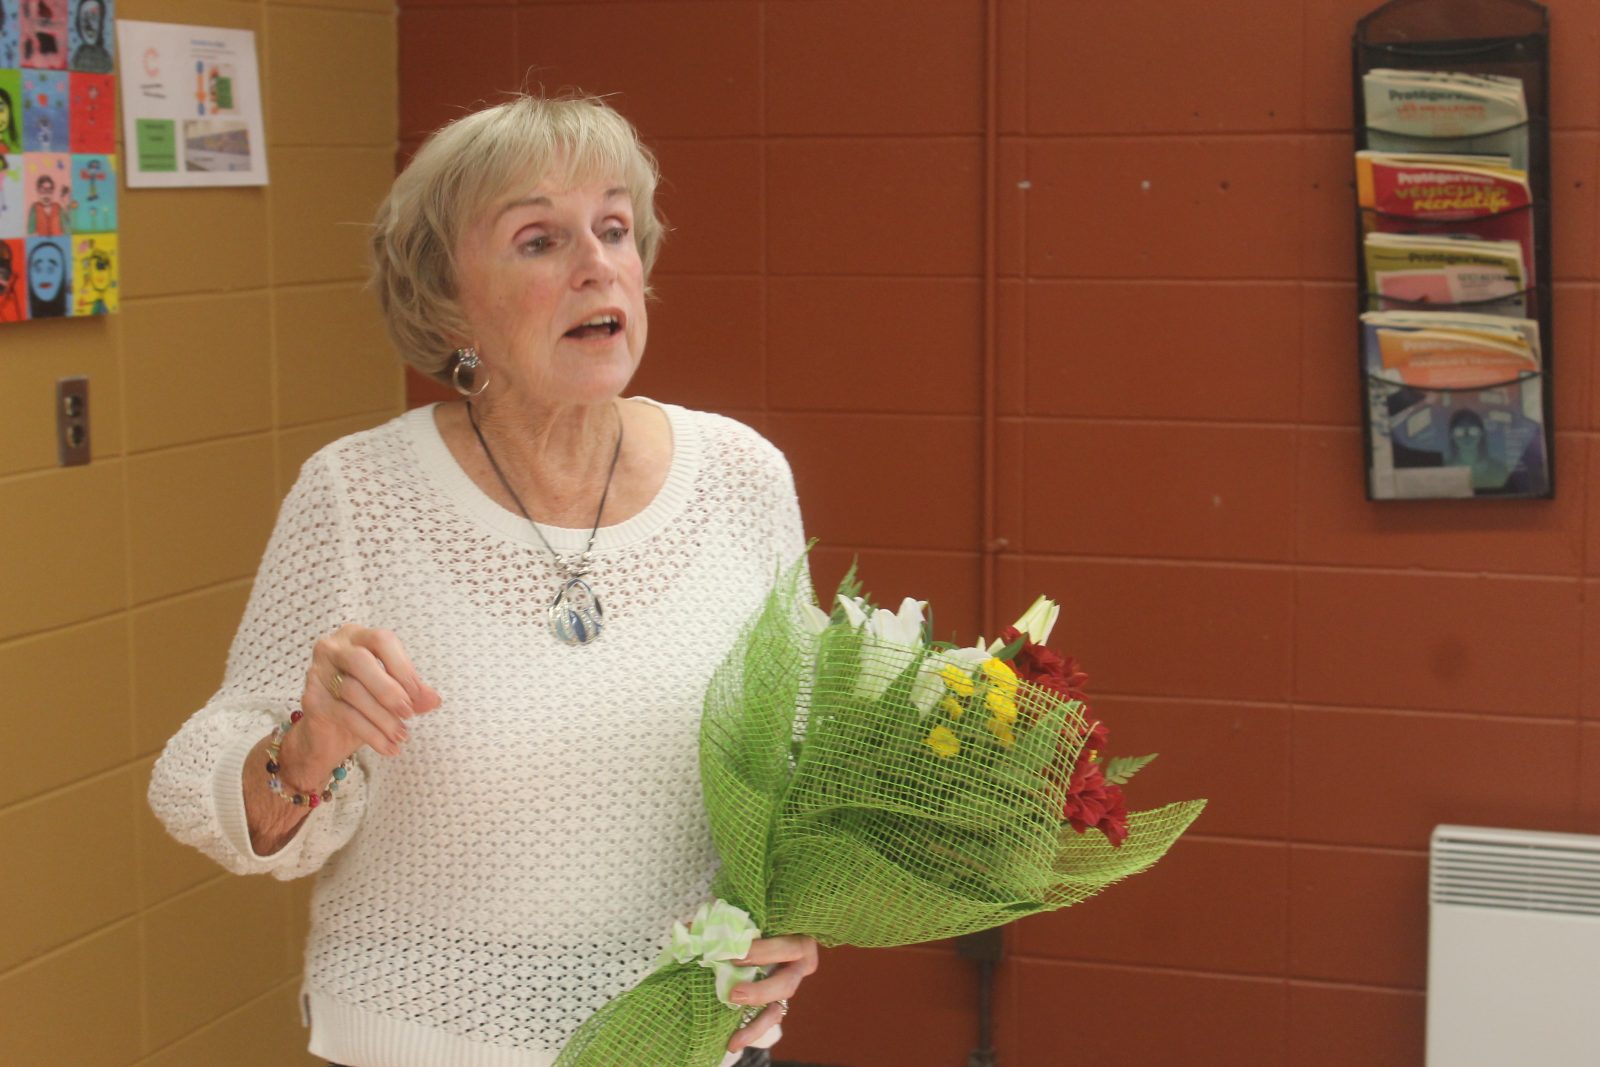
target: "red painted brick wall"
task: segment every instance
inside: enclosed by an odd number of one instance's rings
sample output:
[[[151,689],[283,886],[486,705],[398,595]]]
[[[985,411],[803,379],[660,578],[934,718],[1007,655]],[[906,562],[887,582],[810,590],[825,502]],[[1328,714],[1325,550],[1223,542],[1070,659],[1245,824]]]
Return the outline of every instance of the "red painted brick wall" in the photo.
[[[1427,834],[1440,821],[1600,833],[1600,497],[1589,474],[1600,396],[1590,383],[1595,343],[1600,145],[1600,4],[1553,2],[1559,479],[1556,502],[1376,505],[1363,501],[1353,340],[1348,34],[1371,0],[996,0],[998,333],[1001,397],[996,617],[982,619],[986,6],[978,0],[429,4],[410,0],[400,12],[402,146],[476,101],[525,82],[611,93],[660,154],[667,181],[661,201],[677,230],[663,257],[640,393],[735,414],[763,430],[791,456],[825,582],[857,551],[880,599],[914,592],[937,599],[940,628],[994,628],[1044,590],[1067,604],[1055,643],[1083,659],[1118,750],[1163,752],[1132,791],[1142,805],[1206,794],[1213,806],[1163,865],[1079,909],[1023,922],[1010,931],[998,1002],[1000,1064],[1413,1066],[1422,1060]],[[938,947],[884,952],[832,951],[795,1006],[785,1056],[853,1067],[961,1067],[975,1035],[971,966]]]

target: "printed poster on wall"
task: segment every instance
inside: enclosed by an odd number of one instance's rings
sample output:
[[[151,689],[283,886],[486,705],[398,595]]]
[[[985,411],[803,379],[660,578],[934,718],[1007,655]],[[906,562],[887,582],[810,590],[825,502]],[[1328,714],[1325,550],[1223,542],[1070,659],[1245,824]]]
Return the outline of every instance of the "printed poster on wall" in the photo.
[[[117,159],[114,149],[115,67],[113,0],[0,0],[0,322],[107,314],[118,310]]]
[[[123,127],[128,187],[153,187],[266,185],[269,181],[254,36],[253,31],[122,20],[117,25],[118,46],[122,57]]]

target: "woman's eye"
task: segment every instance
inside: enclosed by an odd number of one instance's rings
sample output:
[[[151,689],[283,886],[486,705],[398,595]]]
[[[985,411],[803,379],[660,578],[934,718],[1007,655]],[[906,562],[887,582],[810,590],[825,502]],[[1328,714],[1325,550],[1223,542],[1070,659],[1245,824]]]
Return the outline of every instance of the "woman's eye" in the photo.
[[[604,238],[611,243],[620,243],[629,235],[629,231],[627,227],[621,225],[617,225],[609,228],[604,231]]]
[[[548,251],[552,243],[551,238],[546,235],[538,235],[524,240],[519,247],[524,254],[535,255]]]

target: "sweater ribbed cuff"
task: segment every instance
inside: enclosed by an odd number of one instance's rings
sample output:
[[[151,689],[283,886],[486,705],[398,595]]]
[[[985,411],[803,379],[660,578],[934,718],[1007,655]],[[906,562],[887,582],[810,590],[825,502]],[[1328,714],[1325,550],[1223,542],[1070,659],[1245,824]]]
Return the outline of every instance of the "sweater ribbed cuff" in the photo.
[[[317,815],[316,811],[310,813],[284,847],[268,857],[256,853],[252,846],[244,798],[243,778],[245,763],[259,738],[251,736],[235,741],[223,750],[218,761],[213,784],[213,802],[219,823],[225,837],[243,863],[256,872],[264,872],[296,862],[305,838],[305,822]]]

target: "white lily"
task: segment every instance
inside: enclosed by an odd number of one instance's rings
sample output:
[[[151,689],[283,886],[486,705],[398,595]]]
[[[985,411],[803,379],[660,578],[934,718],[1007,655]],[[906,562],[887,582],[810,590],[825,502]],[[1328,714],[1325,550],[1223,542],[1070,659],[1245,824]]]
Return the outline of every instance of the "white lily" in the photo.
[[[948,690],[941,673],[946,667],[953,667],[966,674],[971,674],[992,655],[981,643],[977,646],[934,651],[924,659],[913,684],[912,699],[921,716],[926,717]]]
[[[1039,596],[1036,600],[1015,624],[1015,628],[1034,644],[1045,645],[1060,613],[1060,606],[1046,596]]]
[[[805,631],[815,636],[821,635],[830,624],[831,620],[830,616],[808,601],[803,601],[799,605],[800,624]]]
[[[844,610],[850,624],[853,628],[860,629],[866,622],[873,609],[862,597],[848,597],[839,593],[837,600],[840,606]]]
[[[860,599],[840,596],[838,600],[852,626],[862,632],[861,668],[854,691],[857,696],[870,701],[879,699],[896,677],[905,671],[922,649],[923,611],[927,603],[906,597],[897,612],[872,608]]]

